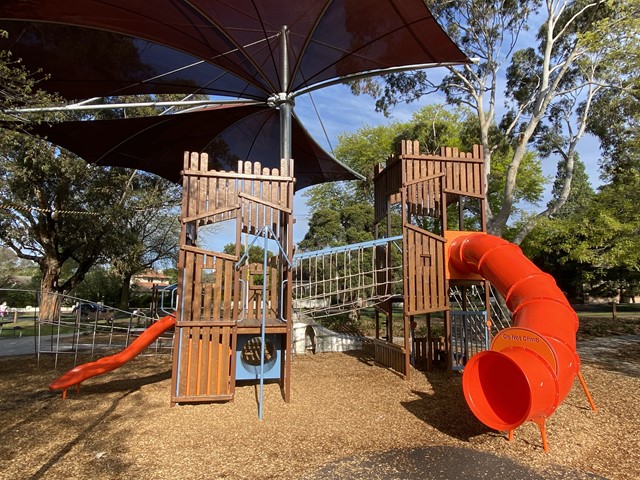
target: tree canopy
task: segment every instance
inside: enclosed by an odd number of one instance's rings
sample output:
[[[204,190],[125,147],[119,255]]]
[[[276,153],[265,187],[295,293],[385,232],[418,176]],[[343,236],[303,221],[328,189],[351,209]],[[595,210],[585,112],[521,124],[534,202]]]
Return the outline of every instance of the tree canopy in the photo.
[[[386,126],[364,127],[353,133],[341,134],[335,153],[338,159],[368,178],[362,182],[337,183],[315,186],[306,193],[312,213],[307,234],[300,247],[307,250],[369,240],[373,238],[373,177],[374,166],[390,156],[402,139],[419,140],[423,154],[436,153],[443,146],[457,147],[462,151],[470,151],[473,145],[479,143],[479,131],[474,117],[465,106],[449,109],[442,105],[427,105],[415,113],[408,122],[394,122]],[[542,199],[545,181],[539,158],[532,152],[527,152],[523,159],[521,170],[514,193],[514,209],[518,208],[521,219],[525,211]],[[488,199],[494,209],[499,208],[503,197],[498,193],[503,190],[506,179],[506,171],[512,148],[509,143],[504,143],[494,152],[494,167],[489,179],[490,185]],[[400,218],[394,220],[393,234],[400,234]]]
[[[55,97],[49,94],[43,92],[37,88],[38,82],[46,77],[42,72],[30,72],[21,65],[19,59],[13,59],[11,52],[0,50],[0,119],[10,118],[15,118],[15,114],[8,114],[7,112],[18,107],[31,106],[38,106],[50,103]],[[7,31],[0,30],[0,37],[7,37]]]
[[[523,244],[523,251],[531,257],[546,271],[552,274],[570,297],[582,299],[587,295],[603,297],[614,297],[618,294],[632,296],[640,294],[640,214],[637,207],[640,196],[640,172],[630,172],[627,181],[608,184],[595,193],[587,190],[574,196],[556,216],[541,222],[534,228]]]
[[[12,79],[0,93],[0,111],[3,118],[15,121],[11,130],[0,128],[0,242],[21,258],[34,261],[39,266],[42,276],[41,288],[43,292],[68,293],[83,280],[89,270],[96,264],[112,264],[123,278],[123,306],[127,298],[129,277],[164,260],[174,260],[178,235],[176,206],[179,202],[179,188],[167,181],[142,172],[89,165],[76,156],[41,139],[20,132],[20,122],[45,120],[53,121],[72,114],[76,118],[90,117],[85,113],[51,114],[25,117],[15,111],[16,107],[34,104],[60,104],[60,99],[37,91],[37,80],[41,76],[29,73],[18,63],[12,61],[10,52],[0,52],[0,76]],[[121,110],[103,110],[91,116],[104,118],[159,114],[158,109],[144,108],[125,112]]]
[[[553,197],[546,207],[520,224],[512,239],[519,244],[539,219],[550,217],[567,202],[573,177],[577,146],[585,132],[594,99],[606,91],[620,88],[620,83],[625,74],[616,61],[627,49],[633,36],[638,37],[637,0],[626,2],[614,0],[523,0],[486,3],[478,0],[465,0],[458,2],[427,1],[433,13],[449,34],[475,62],[462,68],[450,67],[448,75],[441,79],[424,71],[395,74],[385,77],[383,81],[372,80],[356,85],[354,91],[375,96],[378,109],[387,113],[397,102],[414,100],[435,89],[444,92],[449,103],[468,106],[476,116],[485,160],[485,173],[489,179],[497,165],[494,157],[506,141],[512,150],[504,167],[504,185],[500,193],[494,190],[487,193],[502,199],[488,203],[487,214],[489,232],[502,235],[512,220],[517,202],[517,179],[523,172],[523,162],[530,149],[537,148],[540,158],[556,156],[556,180],[560,180]],[[617,41],[612,26],[624,25],[623,41]],[[529,25],[540,25],[534,37],[528,31]],[[494,128],[500,135],[491,135]],[[493,188],[488,180],[487,189]]]
[[[0,168],[3,174],[0,180],[0,196],[3,208],[0,212],[0,239],[20,257],[37,262],[43,273],[43,287],[49,291],[68,292],[82,279],[90,267],[100,258],[105,258],[117,243],[118,224],[125,215],[123,205],[123,188],[127,183],[127,174],[121,171],[93,167],[42,140],[15,132],[3,131],[0,141]],[[66,279],[58,278],[63,264],[72,259],[77,263],[77,270]]]

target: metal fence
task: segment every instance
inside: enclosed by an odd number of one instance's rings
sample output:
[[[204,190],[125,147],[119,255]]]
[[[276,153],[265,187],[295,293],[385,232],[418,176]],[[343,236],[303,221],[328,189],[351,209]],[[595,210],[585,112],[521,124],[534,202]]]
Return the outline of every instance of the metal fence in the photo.
[[[451,361],[452,369],[458,371],[463,370],[465,365],[472,356],[481,351],[488,350],[490,339],[486,311],[452,311],[450,315],[451,321]]]
[[[40,291],[7,289],[0,289],[0,300],[14,296],[18,292],[33,299],[32,306],[15,308],[8,304],[8,311],[2,321],[5,332],[10,328],[24,330],[32,326],[35,336],[35,352],[39,361],[41,355],[51,355],[55,357],[54,363],[57,367],[58,355],[73,355],[75,364],[81,356],[95,356],[117,351],[127,347],[133,340],[157,319],[158,314],[151,315],[150,311],[159,312],[159,308],[123,310],[71,296],[48,292],[44,298]],[[158,354],[171,353],[173,346],[173,332],[169,332],[156,340],[147,350],[148,354]],[[161,309],[170,303],[164,296],[170,296],[172,304],[174,299],[173,291],[169,289],[160,296]],[[44,304],[49,305],[45,310],[40,307]]]

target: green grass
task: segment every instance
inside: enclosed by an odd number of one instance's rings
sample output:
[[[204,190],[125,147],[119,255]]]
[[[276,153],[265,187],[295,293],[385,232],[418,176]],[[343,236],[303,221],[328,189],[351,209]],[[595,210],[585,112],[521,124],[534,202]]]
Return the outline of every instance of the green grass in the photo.
[[[596,305],[572,305],[577,314],[580,319],[585,318],[613,318],[613,306],[610,304],[600,304]],[[615,314],[617,318],[640,318],[640,304],[615,304]]]
[[[578,314],[581,324],[579,336],[588,338],[618,334],[637,334],[640,330],[640,304],[616,304],[616,320],[613,319],[612,304],[602,304],[600,305],[573,305]],[[348,313],[317,319],[320,323],[333,330],[340,331],[346,329],[352,331],[356,330],[367,335],[372,335],[375,330],[375,310],[371,308],[361,309],[359,320],[350,319]],[[22,327],[22,336],[32,336],[37,334],[33,314],[24,314],[19,316],[17,323],[4,323],[1,335],[4,339],[19,334],[13,330],[15,326]],[[401,307],[394,307],[394,330],[402,327],[402,311]],[[40,334],[47,335],[58,332],[58,328],[51,325],[42,325]],[[122,319],[115,319],[115,325],[124,328],[128,325],[129,317]],[[74,333],[74,326],[64,326],[60,328],[60,333]],[[63,321],[73,323],[76,318],[71,315],[63,315]],[[102,319],[97,322],[101,325],[108,325],[107,321]],[[436,331],[438,321],[434,315],[433,320]],[[419,327],[422,327],[423,321],[418,321]],[[385,317],[381,315],[381,322]],[[420,330],[417,334],[424,334]],[[143,321],[141,327],[145,326]],[[86,319],[83,323],[87,323]]]
[[[37,329],[33,314],[22,314],[18,316],[17,322],[12,322],[13,316],[5,317],[5,321],[10,323],[3,323],[3,328],[0,336],[3,338],[8,337],[18,336],[19,334],[14,327],[21,327],[22,336],[30,336],[37,335]],[[99,318],[97,322],[102,331],[106,331],[110,329],[112,323],[115,328],[121,331],[127,328],[131,319],[129,315],[121,314],[123,315],[116,315],[116,319]],[[75,331],[74,324],[76,320],[75,315],[69,314],[63,314],[61,318],[63,325],[59,328],[60,333],[72,333]],[[50,324],[43,324],[41,327],[41,335],[47,335],[58,332],[58,327]],[[81,323],[83,330],[92,329],[94,321],[91,317],[82,319]],[[139,323],[134,319],[132,326],[135,327],[146,328],[150,320],[140,316]]]
[[[616,318],[613,319],[612,305],[608,304],[590,305],[573,305],[579,317],[580,323],[578,334],[578,339],[585,339],[615,335],[640,334],[640,304],[616,304]],[[317,319],[318,322],[335,331],[341,331],[345,329],[352,331],[356,330],[365,335],[373,335],[375,331],[375,313],[373,308],[366,308],[360,311],[360,317],[357,321],[350,319],[348,313]],[[397,306],[394,310],[394,335],[402,335],[402,309]],[[432,316],[432,336],[444,335],[441,318],[437,313]],[[417,335],[422,336],[426,334],[424,326],[424,316],[419,317]],[[380,326],[383,334],[384,325]],[[381,315],[381,323],[385,317]]]
[[[14,323],[5,323],[2,328],[1,337],[11,337],[20,335],[15,327],[21,327],[22,336],[33,336],[37,334],[37,328],[34,324],[33,318],[27,319],[18,319],[18,321]],[[58,328],[52,325],[41,325],[41,335],[49,335],[58,332]],[[60,333],[73,333],[74,328],[69,326],[64,326],[59,329]]]

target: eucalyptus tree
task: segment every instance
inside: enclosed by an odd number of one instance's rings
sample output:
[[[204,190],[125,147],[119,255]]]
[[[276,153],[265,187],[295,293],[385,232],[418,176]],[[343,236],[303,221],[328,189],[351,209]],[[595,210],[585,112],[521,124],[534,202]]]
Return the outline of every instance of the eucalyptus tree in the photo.
[[[628,0],[617,5],[620,11],[619,15],[602,22],[599,29],[591,34],[588,39],[591,43],[593,49],[604,48],[608,45],[614,44],[619,46],[600,67],[620,79],[618,88],[602,90],[595,98],[588,124],[589,131],[600,139],[603,156],[601,165],[604,181],[609,182],[624,182],[629,173],[640,168],[640,0]]]
[[[562,187],[556,189],[554,197],[544,209],[521,224],[514,236],[515,243],[520,243],[538,219],[551,216],[566,203],[571,187],[578,143],[584,134],[594,98],[606,88],[618,88],[620,77],[614,68],[601,67],[620,51],[620,44],[593,41],[593,34],[602,30],[604,25],[621,22],[634,14],[632,10],[617,7],[626,2],[614,0],[523,0],[438,2],[429,0],[427,4],[449,34],[475,62],[461,68],[451,67],[443,78],[433,77],[425,72],[397,73],[386,77],[382,82],[370,81],[353,87],[356,92],[367,93],[377,97],[377,109],[387,112],[398,102],[413,100],[434,90],[442,90],[450,103],[467,106],[474,111],[479,127],[479,139],[483,147],[488,189],[493,171],[493,157],[501,142],[509,142],[513,151],[507,167],[499,208],[487,207],[488,228],[493,234],[503,235],[514,213],[516,185],[523,161],[531,147],[538,146],[540,155],[558,158],[557,179],[562,179]],[[491,128],[498,128],[502,138],[497,144],[491,137]],[[540,25],[536,35],[528,31],[530,25]]]
[[[48,293],[68,293],[85,275],[94,264],[120,249],[118,232],[122,230],[124,221],[128,215],[125,206],[128,173],[120,170],[92,166],[43,140],[16,132],[3,130],[0,135],[0,220],[0,241],[21,258],[33,261],[39,266],[42,276],[41,285],[44,315],[53,315],[58,304]],[[75,268],[68,275],[62,276],[64,263],[73,263]]]
[[[567,202],[552,216],[541,219],[523,241],[521,247],[526,256],[532,259],[539,267],[553,276],[562,290],[572,299],[580,299],[586,291],[584,287],[594,280],[598,269],[594,264],[592,255],[587,253],[602,240],[606,229],[602,229],[600,223],[596,224],[596,220],[602,218],[599,213],[594,211],[598,203],[597,195],[590,183],[583,162],[576,160],[572,188]],[[556,182],[555,188],[562,188],[562,178]]]
[[[598,67],[601,76],[608,76],[616,81],[599,90],[593,99],[587,124],[587,129],[601,141],[601,179],[604,183],[596,192],[584,187],[584,174],[577,169],[568,202],[548,219],[536,226],[523,244],[523,249],[557,278],[560,285],[572,295],[589,294],[600,296],[637,295],[640,291],[640,219],[637,206],[640,200],[640,84],[638,73],[640,69],[640,1],[630,0],[623,2],[610,2],[609,7],[615,6],[617,14],[605,17],[592,29],[584,34],[583,41],[594,51],[607,51]],[[560,188],[559,181],[554,188]]]
[[[438,154],[441,146],[457,147],[462,151],[469,151],[473,144],[478,143],[479,133],[477,124],[469,109],[463,107],[447,108],[442,105],[428,105],[414,113],[409,121],[362,128],[355,132],[341,134],[335,152],[338,159],[363,175],[368,180],[341,184],[327,184],[314,187],[306,193],[312,214],[309,223],[309,230],[300,247],[305,249],[320,248],[370,239],[366,235],[373,235],[371,228],[373,221],[373,180],[374,166],[382,162],[392,155],[400,140],[419,140],[423,153]],[[545,181],[539,158],[531,152],[527,152],[522,162],[514,193],[514,207],[523,211],[542,199]],[[506,179],[506,173],[513,150],[509,142],[500,142],[497,138],[493,158],[493,172],[489,179],[488,200],[492,208],[499,208],[503,197],[498,193],[503,190]],[[348,236],[346,229],[348,216],[345,211],[355,208],[368,215],[369,227],[362,226],[362,235],[354,233],[355,225],[362,225],[361,221],[355,221]],[[400,234],[401,220],[392,212],[392,235]],[[490,131],[491,138],[500,137],[498,129],[494,127]]]
[[[54,121],[65,116],[59,113],[26,117],[17,110],[21,105],[61,105],[60,99],[37,90],[37,81],[44,75],[27,71],[7,52],[0,52],[0,77],[4,82],[0,91],[0,116],[4,122],[0,131],[0,244],[12,250],[18,257],[34,261],[41,271],[42,317],[50,317],[56,314],[58,306],[57,294],[70,292],[95,264],[120,265],[120,272],[125,278],[131,271],[173,256],[177,242],[175,205],[177,188],[163,181],[135,171],[89,165],[76,156],[41,139],[22,133],[22,126],[29,121],[40,120]],[[102,111],[98,116],[112,118],[124,116],[159,114],[157,109],[145,109],[125,114],[122,110]],[[82,117],[97,116],[86,112]]]

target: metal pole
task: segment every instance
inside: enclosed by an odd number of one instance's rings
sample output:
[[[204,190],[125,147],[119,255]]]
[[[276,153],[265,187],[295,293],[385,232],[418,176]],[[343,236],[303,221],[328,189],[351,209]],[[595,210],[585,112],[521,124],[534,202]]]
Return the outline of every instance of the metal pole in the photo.
[[[120,103],[106,104],[87,104],[83,102],[76,104],[57,107],[20,108],[11,110],[7,110],[7,113],[32,113],[70,111],[82,111],[101,110],[121,108],[154,107],[167,107],[184,106],[199,107],[213,105],[220,105],[241,103],[250,105],[264,103],[259,101],[253,100],[234,99],[232,100],[195,100],[173,101],[143,102]]]
[[[285,160],[290,160],[292,155],[291,140],[291,130],[292,108],[291,103],[286,102],[280,105],[280,116],[281,138],[281,158]]]
[[[261,336],[259,380],[259,420],[263,420],[263,401],[264,379],[265,347],[266,337],[265,333],[266,323],[266,311],[268,306],[267,299],[267,288],[268,244],[268,232],[266,228],[263,228],[263,233],[264,237],[263,244],[263,267],[262,304],[261,327]]]
[[[278,97],[278,101],[280,113],[280,119],[281,139],[280,149],[281,159],[287,160],[291,159],[291,130],[293,101],[289,96],[288,90],[289,86],[289,69],[288,46],[288,38],[289,30],[287,26],[283,26],[281,33],[280,53],[281,59],[281,92]]]

